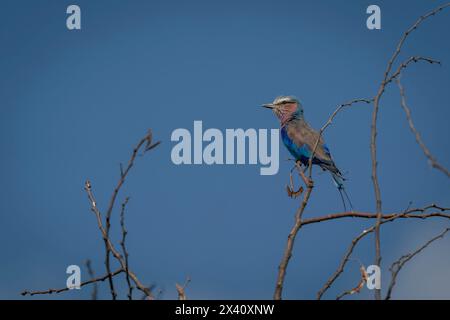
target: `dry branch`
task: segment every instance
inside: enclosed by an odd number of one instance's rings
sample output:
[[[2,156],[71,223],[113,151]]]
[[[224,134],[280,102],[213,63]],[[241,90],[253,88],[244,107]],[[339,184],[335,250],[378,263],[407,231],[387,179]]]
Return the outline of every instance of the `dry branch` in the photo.
[[[450,214],[443,213],[446,211],[450,211],[450,208],[441,207],[434,204],[421,208],[407,209],[403,212],[394,214],[382,215],[381,224],[392,222],[398,219],[412,218],[423,219],[434,217],[441,217],[450,219]],[[343,257],[337,269],[327,281],[317,294],[317,299],[321,299],[323,295],[343,272],[346,265],[354,249],[360,240],[375,230],[375,226],[373,226],[368,229],[364,230],[352,240],[350,245]],[[309,219],[308,223],[314,223],[347,217],[372,218],[378,219],[378,214],[356,213],[350,212],[348,213],[330,215],[317,218]],[[425,213],[431,209],[436,209],[440,211],[438,212]],[[420,215],[416,213],[420,211]],[[306,220],[303,224],[307,224]]]
[[[401,105],[406,115],[409,126],[411,131],[414,135],[417,143],[420,147],[425,155],[428,159],[431,166],[441,171],[445,174],[450,178],[450,172],[445,167],[441,165],[431,153],[428,148],[423,141],[420,134],[414,125],[412,118],[410,109],[407,104],[406,101],[405,91],[403,86],[401,83],[399,76],[396,81],[399,88],[401,99]]]
[[[31,291],[25,290],[20,294],[24,296],[29,295],[31,296],[36,295],[49,294],[65,292],[71,290],[67,287],[56,289],[51,289],[39,291]],[[95,278],[81,283],[80,286],[81,287],[101,281],[103,281],[110,277],[113,277],[125,271],[121,268],[120,268],[110,274],[107,274],[101,277]]]
[[[278,269],[278,273],[274,295],[274,300],[281,300],[286,271],[290,259],[292,255],[293,248],[297,234],[302,225],[302,216],[305,209],[314,186],[313,180],[305,176],[301,164],[297,161],[296,166],[298,171],[307,188],[300,206],[297,210],[295,216],[295,222],[289,234],[283,256]]]
[[[95,275],[91,265],[91,262],[88,258],[85,263],[88,273],[91,279],[95,279]],[[91,299],[93,300],[97,300],[98,296],[98,289],[97,282],[94,282],[93,285],[93,290],[91,295]]]
[[[189,283],[190,283],[191,279],[192,278],[188,277],[187,278],[184,284],[185,285],[181,285],[177,283],[175,285],[178,295],[178,300],[187,300],[187,296],[186,295],[185,290]]]
[[[396,285],[396,281],[398,274],[401,270],[405,264],[435,241],[439,239],[444,237],[446,233],[450,230],[450,228],[446,228],[444,231],[439,234],[428,241],[418,249],[401,257],[391,265],[390,269],[392,276],[385,299],[388,300],[391,298],[392,291],[395,285]]]
[[[372,179],[376,202],[376,212],[378,216],[375,226],[375,265],[382,267],[381,266],[381,256],[380,233],[380,228],[382,216],[382,206],[381,193],[378,179],[377,164],[377,146],[376,142],[377,132],[377,123],[380,100],[386,88],[386,85],[392,80],[394,76],[396,77],[400,74],[402,69],[407,68],[408,62],[403,68],[401,64],[398,70],[398,74],[394,73],[393,77],[389,76],[392,70],[393,65],[396,61],[406,40],[411,33],[418,28],[423,21],[450,6],[449,2],[420,17],[402,36],[386,68],[383,79],[380,84],[378,91],[374,98],[371,127],[371,140],[370,144],[372,168]],[[375,300],[381,300],[381,293],[380,289],[375,289]]]
[[[128,232],[127,231],[125,227],[125,209],[127,204],[129,200],[129,197],[127,197],[122,204],[121,207],[120,222],[122,234],[122,238],[120,244],[122,248],[122,252],[125,260],[125,268],[126,280],[128,288],[128,292],[127,296],[129,300],[132,300],[132,296],[133,288],[135,287],[132,286],[128,272],[129,264],[128,260],[129,254],[126,247],[126,237]]]
[[[368,279],[368,275],[363,265],[361,265],[360,268],[361,278],[356,287],[344,292],[341,294],[337,296],[336,300],[340,300],[341,299],[345,296],[348,295],[352,295],[356,293],[359,293],[364,286]]]

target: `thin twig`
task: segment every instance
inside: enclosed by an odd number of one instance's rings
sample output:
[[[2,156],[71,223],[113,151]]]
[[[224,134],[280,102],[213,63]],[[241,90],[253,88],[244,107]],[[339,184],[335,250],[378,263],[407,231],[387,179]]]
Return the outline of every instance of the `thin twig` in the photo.
[[[297,210],[295,216],[295,222],[288,236],[287,242],[283,256],[278,268],[278,273],[274,295],[274,300],[281,300],[282,296],[283,286],[285,278],[287,266],[292,255],[293,248],[297,234],[302,225],[302,216],[308,202],[310,196],[312,192],[314,184],[312,179],[306,177],[304,174],[300,164],[296,162],[297,169],[307,188],[300,206]]]
[[[337,115],[340,112],[345,108],[352,106],[354,104],[363,102],[367,104],[373,102],[373,99],[355,99],[348,102],[342,104],[338,106],[336,110],[332,113],[326,122],[322,127],[319,132],[318,136],[314,145],[313,150],[309,159],[308,167],[309,169],[309,176],[311,179],[312,173],[312,162],[322,137],[323,133],[327,128],[327,127],[331,125],[334,119]]]
[[[361,278],[356,287],[344,292],[341,294],[337,296],[336,300],[340,300],[341,299],[345,296],[348,295],[352,295],[356,293],[359,293],[364,286],[368,279],[368,275],[363,265],[361,265],[360,268]]]
[[[360,240],[370,233],[376,230],[376,226],[373,226],[368,229],[364,230],[352,240],[350,245],[343,257],[340,263],[338,268],[327,281],[317,294],[317,299],[320,300],[323,295],[343,272],[345,267],[347,263],[350,259],[351,254],[352,254],[354,249]],[[409,210],[407,209],[402,213],[394,215],[386,220],[382,220],[381,223],[382,224],[394,221],[395,219],[399,218],[408,214]],[[379,215],[376,215],[377,220]]]
[[[192,278],[188,277],[187,278],[185,282],[182,286],[177,283],[175,284],[178,295],[178,300],[187,300],[187,296],[186,295],[185,290],[189,283],[190,283],[191,279]]]
[[[105,245],[111,253],[117,260],[120,264],[123,270],[126,270],[126,264],[124,259],[116,249],[112,243],[106,232],[105,228],[103,226],[101,217],[100,212],[97,207],[95,199],[91,189],[91,185],[88,180],[85,185],[85,189],[87,193],[89,200],[91,204],[91,209],[96,216],[97,220],[98,227],[101,233],[105,243]],[[152,295],[151,291],[141,283],[135,274],[128,268],[128,274],[135,284],[138,289],[148,296]]]
[[[63,287],[65,288],[55,289],[51,289],[40,291],[31,291],[25,290],[20,294],[24,296],[29,295],[31,296],[36,295],[49,294],[65,292],[71,290],[67,287]],[[110,276],[113,277],[125,271],[121,268],[120,268],[110,274],[107,274],[101,277],[96,278],[80,283],[80,287],[101,281],[103,281],[110,277]]]
[[[446,233],[450,230],[450,228],[446,228],[444,231],[439,234],[428,241],[418,249],[401,257],[391,265],[390,269],[392,276],[391,280],[385,299],[388,300],[391,298],[392,291],[395,285],[396,285],[396,281],[398,274],[401,270],[405,264],[435,241],[439,239],[444,237]]]
[[[132,300],[132,296],[133,286],[132,286],[128,272],[129,264],[129,254],[126,248],[126,237],[128,233],[125,227],[125,209],[127,204],[129,200],[129,197],[127,197],[121,206],[120,222],[122,234],[122,239],[120,244],[122,248],[122,252],[125,259],[125,266],[126,280],[128,288],[128,292],[127,296],[129,300]]]
[[[431,64],[437,64],[441,65],[441,62],[437,60],[431,58],[419,56],[413,56],[409,58],[399,66],[395,72],[386,80],[386,85],[398,78],[401,74],[402,70],[407,68],[410,63],[415,63],[421,61],[427,62]]]
[[[411,132],[414,134],[417,143],[420,147],[425,155],[428,159],[431,166],[441,171],[445,174],[450,178],[450,171],[448,170],[437,161],[423,141],[421,136],[417,129],[415,128],[414,123],[412,119],[410,108],[407,106],[405,92],[404,88],[401,83],[399,76],[396,80],[396,82],[399,88],[401,99],[401,105],[406,115]]]
[[[91,279],[95,279],[95,275],[91,265],[91,262],[88,258],[85,263],[88,273]],[[97,282],[94,282],[93,285],[93,290],[91,295],[91,299],[93,300],[97,300],[98,296],[98,289]]]
[[[146,136],[144,136],[133,150],[127,166],[124,171],[122,164],[120,166],[120,177],[118,182],[114,190],[109,202],[108,208],[105,215],[106,221],[106,226],[105,230],[107,239],[109,235],[111,225],[110,222],[112,213],[117,196],[122,186],[125,182],[127,176],[133,166],[138,153],[142,146],[145,144],[144,152],[148,151],[152,149],[157,146],[161,142],[152,143],[152,132],[153,131],[149,130]],[[110,273],[110,252],[109,248],[105,244],[105,264],[107,273]],[[113,300],[117,299],[112,278],[110,276],[109,282],[111,293]]]
[[[382,206],[381,193],[379,185],[377,169],[377,147],[376,143],[377,131],[377,122],[380,100],[385,90],[389,80],[389,74],[391,73],[392,67],[400,53],[404,43],[409,35],[415,30],[416,30],[423,21],[439,12],[450,5],[450,3],[447,3],[420,17],[402,36],[390,60],[389,61],[377,93],[374,99],[371,126],[371,140],[370,144],[372,168],[372,178],[376,202],[376,212],[378,216],[375,226],[375,265],[381,266],[380,230],[382,211]],[[380,289],[375,289],[375,300],[381,300],[381,293]]]
[[[437,209],[441,211],[436,211],[428,213],[422,213],[426,210],[423,208],[418,208],[416,209],[411,209],[403,213],[398,213],[382,214],[382,220],[385,220],[393,218],[397,219],[400,218],[404,219],[408,218],[419,219],[424,219],[434,217],[438,217],[450,219],[450,214],[444,213],[446,211],[450,211],[450,208]],[[330,214],[322,216],[305,219],[303,220],[302,225],[304,226],[321,222],[340,219],[347,218],[354,218],[373,219],[377,219],[377,213],[372,213],[351,211],[350,212],[346,212]],[[416,212],[422,212],[421,214],[417,214]]]

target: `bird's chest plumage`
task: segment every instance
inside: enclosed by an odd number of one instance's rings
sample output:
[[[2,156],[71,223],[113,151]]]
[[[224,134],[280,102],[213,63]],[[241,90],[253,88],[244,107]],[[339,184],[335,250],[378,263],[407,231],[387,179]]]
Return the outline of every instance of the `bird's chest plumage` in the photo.
[[[307,164],[311,153],[307,145],[303,143],[297,139],[291,133],[296,130],[295,125],[289,123],[281,128],[281,135],[283,143],[291,154],[296,160],[300,160],[302,163]]]

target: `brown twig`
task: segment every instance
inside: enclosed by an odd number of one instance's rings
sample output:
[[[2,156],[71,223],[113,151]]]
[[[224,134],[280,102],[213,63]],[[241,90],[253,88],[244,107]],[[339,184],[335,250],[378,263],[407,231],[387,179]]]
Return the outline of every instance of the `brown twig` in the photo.
[[[407,68],[410,63],[415,63],[421,61],[427,62],[431,64],[437,64],[441,65],[441,61],[435,60],[431,58],[419,56],[413,56],[409,58],[399,66],[395,72],[386,80],[386,85],[398,78],[401,74],[402,70]]]
[[[91,279],[95,279],[95,275],[91,265],[91,262],[88,258],[85,263],[88,273]],[[91,299],[93,300],[97,300],[98,296],[98,289],[97,282],[94,282],[93,285],[93,290],[91,295]]]
[[[409,209],[403,213],[398,213],[382,214],[382,220],[387,220],[392,218],[396,219],[400,218],[404,219],[407,218],[420,219],[424,219],[434,217],[440,217],[450,219],[450,214],[443,213],[450,210],[450,208],[446,208],[434,207],[429,206],[424,208]],[[335,220],[345,218],[353,218],[376,219],[378,214],[374,213],[361,212],[351,211],[350,212],[346,212],[330,214],[322,216],[305,219],[303,220],[302,225],[304,226],[309,224],[313,224],[331,220]],[[430,213],[423,213],[430,208],[434,208],[440,211],[434,211]],[[421,212],[421,214],[417,214],[417,212]]]
[[[63,287],[65,288],[55,289],[51,289],[40,291],[31,291],[25,290],[20,294],[24,296],[29,295],[31,296],[36,295],[49,294],[65,292],[71,290],[67,287]],[[80,287],[101,281],[103,281],[109,278],[109,277],[113,277],[125,271],[121,268],[120,268],[110,274],[107,274],[101,277],[96,278],[80,283]]]
[[[318,136],[314,145],[313,150],[309,159],[308,167],[309,169],[309,176],[311,179],[312,173],[312,162],[317,149],[322,137],[323,133],[327,128],[327,127],[331,125],[334,119],[337,115],[340,112],[345,108],[352,106],[354,104],[363,102],[367,104],[373,102],[373,99],[355,99],[348,102],[342,104],[338,106],[336,110],[332,113],[326,122],[322,127],[319,132]]]
[[[126,198],[122,204],[121,207],[120,222],[122,234],[122,238],[120,244],[122,248],[122,252],[125,260],[125,268],[126,280],[128,288],[128,292],[127,296],[129,300],[132,300],[132,296],[133,286],[132,286],[128,272],[129,264],[129,254],[126,248],[126,237],[128,233],[125,227],[125,209],[127,204],[129,200],[129,197],[126,197]]]
[[[189,283],[190,283],[191,279],[192,278],[188,277],[187,278],[184,284],[184,285],[181,286],[180,284],[176,283],[175,285],[178,295],[178,300],[187,300],[187,296],[186,295],[185,290]]]
[[[95,199],[91,189],[91,184],[88,180],[85,185],[85,189],[87,193],[88,197],[91,204],[91,209],[96,216],[97,220],[98,227],[101,233],[106,246],[111,253],[117,260],[120,264],[123,270],[127,270],[125,261],[118,251],[116,249],[112,243],[106,232],[105,228],[103,226],[100,212],[97,207]],[[127,272],[129,276],[133,281],[138,289],[148,296],[152,295],[151,291],[141,283],[135,274],[128,268],[128,272]]]
[[[417,129],[415,128],[414,123],[412,119],[411,112],[406,102],[405,90],[401,83],[399,76],[396,80],[396,82],[399,88],[401,99],[401,105],[406,115],[409,126],[411,131],[414,135],[416,141],[429,161],[429,163],[432,167],[441,171],[445,174],[450,178],[450,171],[448,170],[437,161],[423,141],[421,136]]]
[[[127,277],[127,281],[129,285],[129,299],[131,295],[131,288],[129,280],[131,279],[139,290],[143,292],[145,296],[149,299],[153,298],[151,290],[152,287],[147,287],[142,284],[134,273],[129,269],[126,249],[124,249],[124,254],[125,258],[117,251],[109,236],[110,225],[110,220],[115,201],[120,190],[129,172],[133,166],[139,150],[144,146],[143,153],[153,149],[160,144],[160,141],[153,143],[151,129],[147,134],[142,138],[133,150],[131,157],[125,170],[120,164],[120,178],[118,183],[112,194],[106,216],[105,228],[103,225],[102,216],[92,191],[92,186],[89,180],[85,183],[84,188],[87,194],[90,204],[90,208],[96,218],[98,227],[104,240],[106,256],[105,260],[105,264],[107,272],[103,277],[83,282],[81,286],[103,280],[108,279],[110,286],[112,298],[115,299],[117,295],[114,288],[113,278],[117,273],[125,272]],[[69,290],[67,288],[61,289],[51,289],[44,291],[25,291],[21,294],[25,295],[58,293]],[[110,272],[110,261],[109,257],[110,253],[119,263],[121,268],[114,272]],[[124,226],[123,215],[122,218],[122,242],[125,246],[124,240],[126,233]],[[126,209],[123,204],[122,210]]]
[[[313,189],[313,180],[306,177],[303,171],[299,162],[296,162],[297,169],[307,188],[300,206],[297,210],[295,216],[295,222],[289,234],[283,256],[279,265],[278,269],[278,273],[274,295],[274,300],[281,300],[282,296],[283,286],[285,278],[287,266],[292,255],[293,248],[297,234],[302,225],[302,216],[307,204]]]
[[[108,208],[106,212],[106,226],[105,230],[107,239],[109,235],[111,225],[110,222],[112,213],[117,196],[122,186],[125,182],[127,176],[133,166],[138,153],[142,146],[145,144],[144,152],[148,151],[152,149],[157,146],[161,142],[152,143],[152,132],[153,131],[149,130],[146,136],[144,136],[133,150],[127,166],[124,171],[122,164],[120,166],[120,177],[118,182],[114,190],[109,202]],[[108,275],[110,272],[110,249],[105,245],[105,264]],[[113,300],[117,299],[116,298],[116,294],[114,288],[113,280],[110,276],[109,282],[111,293]]]
[[[377,122],[380,100],[385,90],[390,78],[389,75],[391,73],[392,67],[400,53],[404,43],[409,35],[415,30],[416,30],[423,21],[450,6],[449,2],[420,17],[402,36],[390,60],[389,61],[377,93],[374,99],[371,126],[371,140],[370,144],[372,168],[372,178],[376,202],[376,212],[378,216],[375,226],[375,265],[380,266],[381,262],[380,233],[380,229],[382,213],[382,203],[377,171],[377,149],[376,145],[377,129]],[[381,300],[381,293],[380,289],[375,289],[375,300]],[[399,68],[400,71],[403,68]]]
[[[364,286],[368,279],[368,275],[363,265],[361,265],[360,268],[361,278],[356,287],[344,292],[341,294],[337,296],[336,300],[340,300],[341,299],[345,296],[348,295],[352,295],[356,293],[359,293]]]
[[[426,243],[416,250],[401,257],[391,265],[390,270],[392,275],[390,283],[385,299],[388,300],[391,298],[392,291],[395,285],[396,285],[396,281],[398,274],[401,270],[405,264],[435,241],[439,239],[444,237],[447,232],[450,231],[450,228],[446,228],[446,229],[436,236],[426,242]]]
[[[442,217],[450,219],[450,215],[442,213],[445,211],[450,211],[450,208],[445,208],[432,204],[423,208],[407,209],[401,213],[386,215],[382,215],[381,224],[388,223],[400,218],[412,218],[425,219],[433,217]],[[317,300],[321,299],[323,295],[331,286],[342,273],[353,252],[354,249],[360,240],[370,233],[375,231],[375,226],[373,226],[368,229],[364,230],[353,239],[349,247],[345,253],[337,269],[330,277],[317,294]],[[322,217],[322,219],[316,217],[316,220],[310,219],[312,223],[333,219],[338,219],[344,217],[351,217],[355,214],[361,218],[374,218],[378,219],[378,214],[352,213],[348,213],[331,215]],[[441,211],[439,212],[426,213],[426,211],[431,209],[436,209]],[[415,214],[418,212],[423,214]]]

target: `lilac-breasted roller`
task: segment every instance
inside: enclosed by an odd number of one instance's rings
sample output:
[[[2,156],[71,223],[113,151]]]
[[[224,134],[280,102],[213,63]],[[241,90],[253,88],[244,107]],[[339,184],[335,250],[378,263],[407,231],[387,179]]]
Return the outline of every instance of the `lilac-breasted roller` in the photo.
[[[264,104],[263,107],[271,109],[280,121],[280,128],[282,140],[287,149],[296,161],[300,161],[307,169],[311,155],[319,135],[305,120],[303,107],[297,98],[290,96],[279,96],[272,103]],[[312,164],[320,166],[324,171],[329,171],[341,196],[345,211],[346,209],[343,193],[352,208],[352,204],[344,188],[344,178],[334,162],[329,149],[321,136],[312,160]]]

